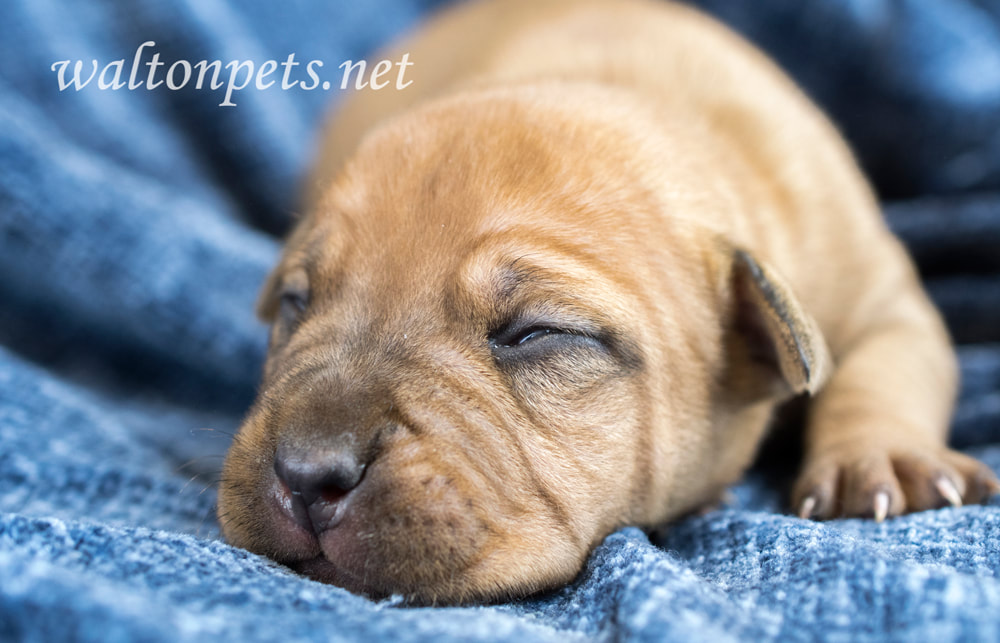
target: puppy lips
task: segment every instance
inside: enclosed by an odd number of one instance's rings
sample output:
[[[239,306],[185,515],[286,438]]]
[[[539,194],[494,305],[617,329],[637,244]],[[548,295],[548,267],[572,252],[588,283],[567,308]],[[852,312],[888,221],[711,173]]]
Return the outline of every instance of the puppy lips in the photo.
[[[320,550],[316,536],[310,531],[301,526],[295,515],[300,510],[293,502],[290,492],[286,486],[275,478],[272,483],[265,504],[265,511],[269,518],[269,530],[274,541],[280,544],[281,555],[275,557],[285,562],[310,558],[316,556]]]
[[[307,506],[298,495],[291,491],[287,484],[279,479],[275,479],[272,485],[271,499],[285,518],[294,522],[298,525],[312,525],[314,533],[321,533],[336,526],[343,516],[351,497],[351,493],[324,494],[315,502]],[[308,533],[307,529],[299,528]]]
[[[356,520],[348,520],[343,528],[339,528],[350,512],[350,498],[346,496],[335,503],[329,503],[318,511],[309,509],[295,501],[287,485],[276,479],[272,486],[267,508],[271,515],[271,535],[278,542],[282,555],[274,557],[298,572],[318,581],[343,587],[352,591],[373,595],[375,588],[362,582],[351,570],[353,566],[350,561],[364,560],[369,554],[364,546],[353,535],[357,533]],[[301,525],[314,525],[312,532]],[[305,520],[296,516],[301,513],[306,514]]]
[[[390,594],[391,590],[383,587],[392,583],[378,574],[368,573],[364,562],[375,553],[368,551],[358,539],[352,536],[352,529],[331,528],[322,532],[318,538],[311,536],[313,547],[311,554],[295,560],[285,561],[286,565],[298,573],[316,581],[341,587],[349,591],[377,598]]]

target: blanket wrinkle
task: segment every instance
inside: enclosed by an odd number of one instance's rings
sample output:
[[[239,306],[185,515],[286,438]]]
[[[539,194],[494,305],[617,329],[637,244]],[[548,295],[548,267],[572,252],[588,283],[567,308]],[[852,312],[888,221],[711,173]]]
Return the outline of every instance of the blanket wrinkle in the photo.
[[[254,317],[253,302],[300,202],[297,195],[315,149],[324,114],[339,92],[247,88],[234,94],[235,107],[220,107],[225,90],[60,90],[51,64],[63,60],[130,61],[139,45],[152,40],[163,61],[322,60],[331,78],[340,62],[367,57],[448,0],[373,0],[355,3],[247,0],[119,1],[9,0],[0,23],[0,640],[49,641],[663,641],[968,641],[1000,639],[1000,501],[909,515],[878,524],[865,520],[802,521],[785,507],[800,447],[793,434],[776,433],[726,506],[653,531],[623,528],[598,545],[573,583],[546,593],[496,605],[414,609],[397,596],[377,602],[299,577],[285,567],[222,543],[214,512],[220,459],[254,395],[267,340],[265,327]],[[849,140],[882,200],[888,224],[909,249],[956,342],[963,380],[950,443],[1000,472],[1000,0],[811,0],[691,0],[760,45],[824,107]]]

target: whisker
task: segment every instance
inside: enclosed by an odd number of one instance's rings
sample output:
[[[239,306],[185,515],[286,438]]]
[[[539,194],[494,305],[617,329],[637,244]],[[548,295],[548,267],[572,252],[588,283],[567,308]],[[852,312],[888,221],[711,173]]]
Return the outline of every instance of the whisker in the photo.
[[[199,428],[190,429],[189,434],[193,435],[197,432],[206,432],[220,434],[231,438],[235,438],[237,434],[219,429],[208,427],[201,427]]]
[[[178,496],[179,495],[183,494],[191,483],[196,479],[200,477],[199,473],[194,475],[190,477],[178,492]]]
[[[209,489],[218,487],[219,481],[215,480],[213,481],[209,481],[209,483],[205,485],[198,495],[199,496],[203,495],[205,491],[209,490]]]
[[[203,460],[210,459],[224,458],[226,454],[210,454],[206,455],[200,456],[191,459],[178,466],[173,473],[181,473],[184,469],[193,465]]]

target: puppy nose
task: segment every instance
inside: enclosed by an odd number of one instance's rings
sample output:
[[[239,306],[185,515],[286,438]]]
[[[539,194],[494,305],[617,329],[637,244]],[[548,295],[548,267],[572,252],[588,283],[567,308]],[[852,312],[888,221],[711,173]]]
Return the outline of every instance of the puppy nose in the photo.
[[[279,478],[285,482],[293,493],[301,496],[307,506],[318,500],[335,501],[357,486],[362,476],[364,468],[354,455],[344,450],[316,449],[295,449],[283,446],[278,449],[275,460],[275,471]]]
[[[292,515],[300,525],[316,533],[324,530],[336,512],[336,504],[360,483],[365,467],[349,450],[324,448],[302,449],[281,445],[277,450],[274,463],[275,473],[292,494]]]

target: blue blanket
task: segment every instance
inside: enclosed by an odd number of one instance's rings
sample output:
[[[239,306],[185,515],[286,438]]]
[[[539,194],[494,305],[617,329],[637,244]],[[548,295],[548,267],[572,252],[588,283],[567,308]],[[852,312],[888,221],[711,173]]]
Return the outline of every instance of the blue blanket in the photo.
[[[462,608],[409,608],[392,598],[377,603],[298,577],[288,569],[220,542],[214,511],[216,477],[229,439],[254,393],[267,332],[252,316],[253,300],[297,205],[297,185],[310,159],[323,112],[338,92],[296,88],[234,89],[225,108],[227,89],[112,88],[115,60],[123,60],[120,82],[140,81],[149,67],[128,78],[135,50],[150,40],[142,61],[235,61],[324,60],[327,79],[341,61],[365,56],[433,8],[433,0],[368,0],[361,2],[178,0],[174,2],[7,0],[0,19],[0,640],[415,640],[832,640],[997,640],[1000,636],[1000,502],[914,514],[880,524],[853,519],[814,524],[788,515],[784,502],[794,471],[795,445],[776,441],[724,508],[650,534],[629,527],[605,539],[571,586],[512,604]],[[1000,470],[1000,0],[702,0],[703,5],[768,50],[825,106],[848,136],[885,202],[888,220],[909,245],[958,342],[964,383],[953,428],[952,444]],[[60,90],[58,70],[81,60],[84,77],[95,59],[102,69],[87,88]],[[183,66],[174,69],[173,85],[182,85]],[[302,64],[292,77],[308,81]]]

